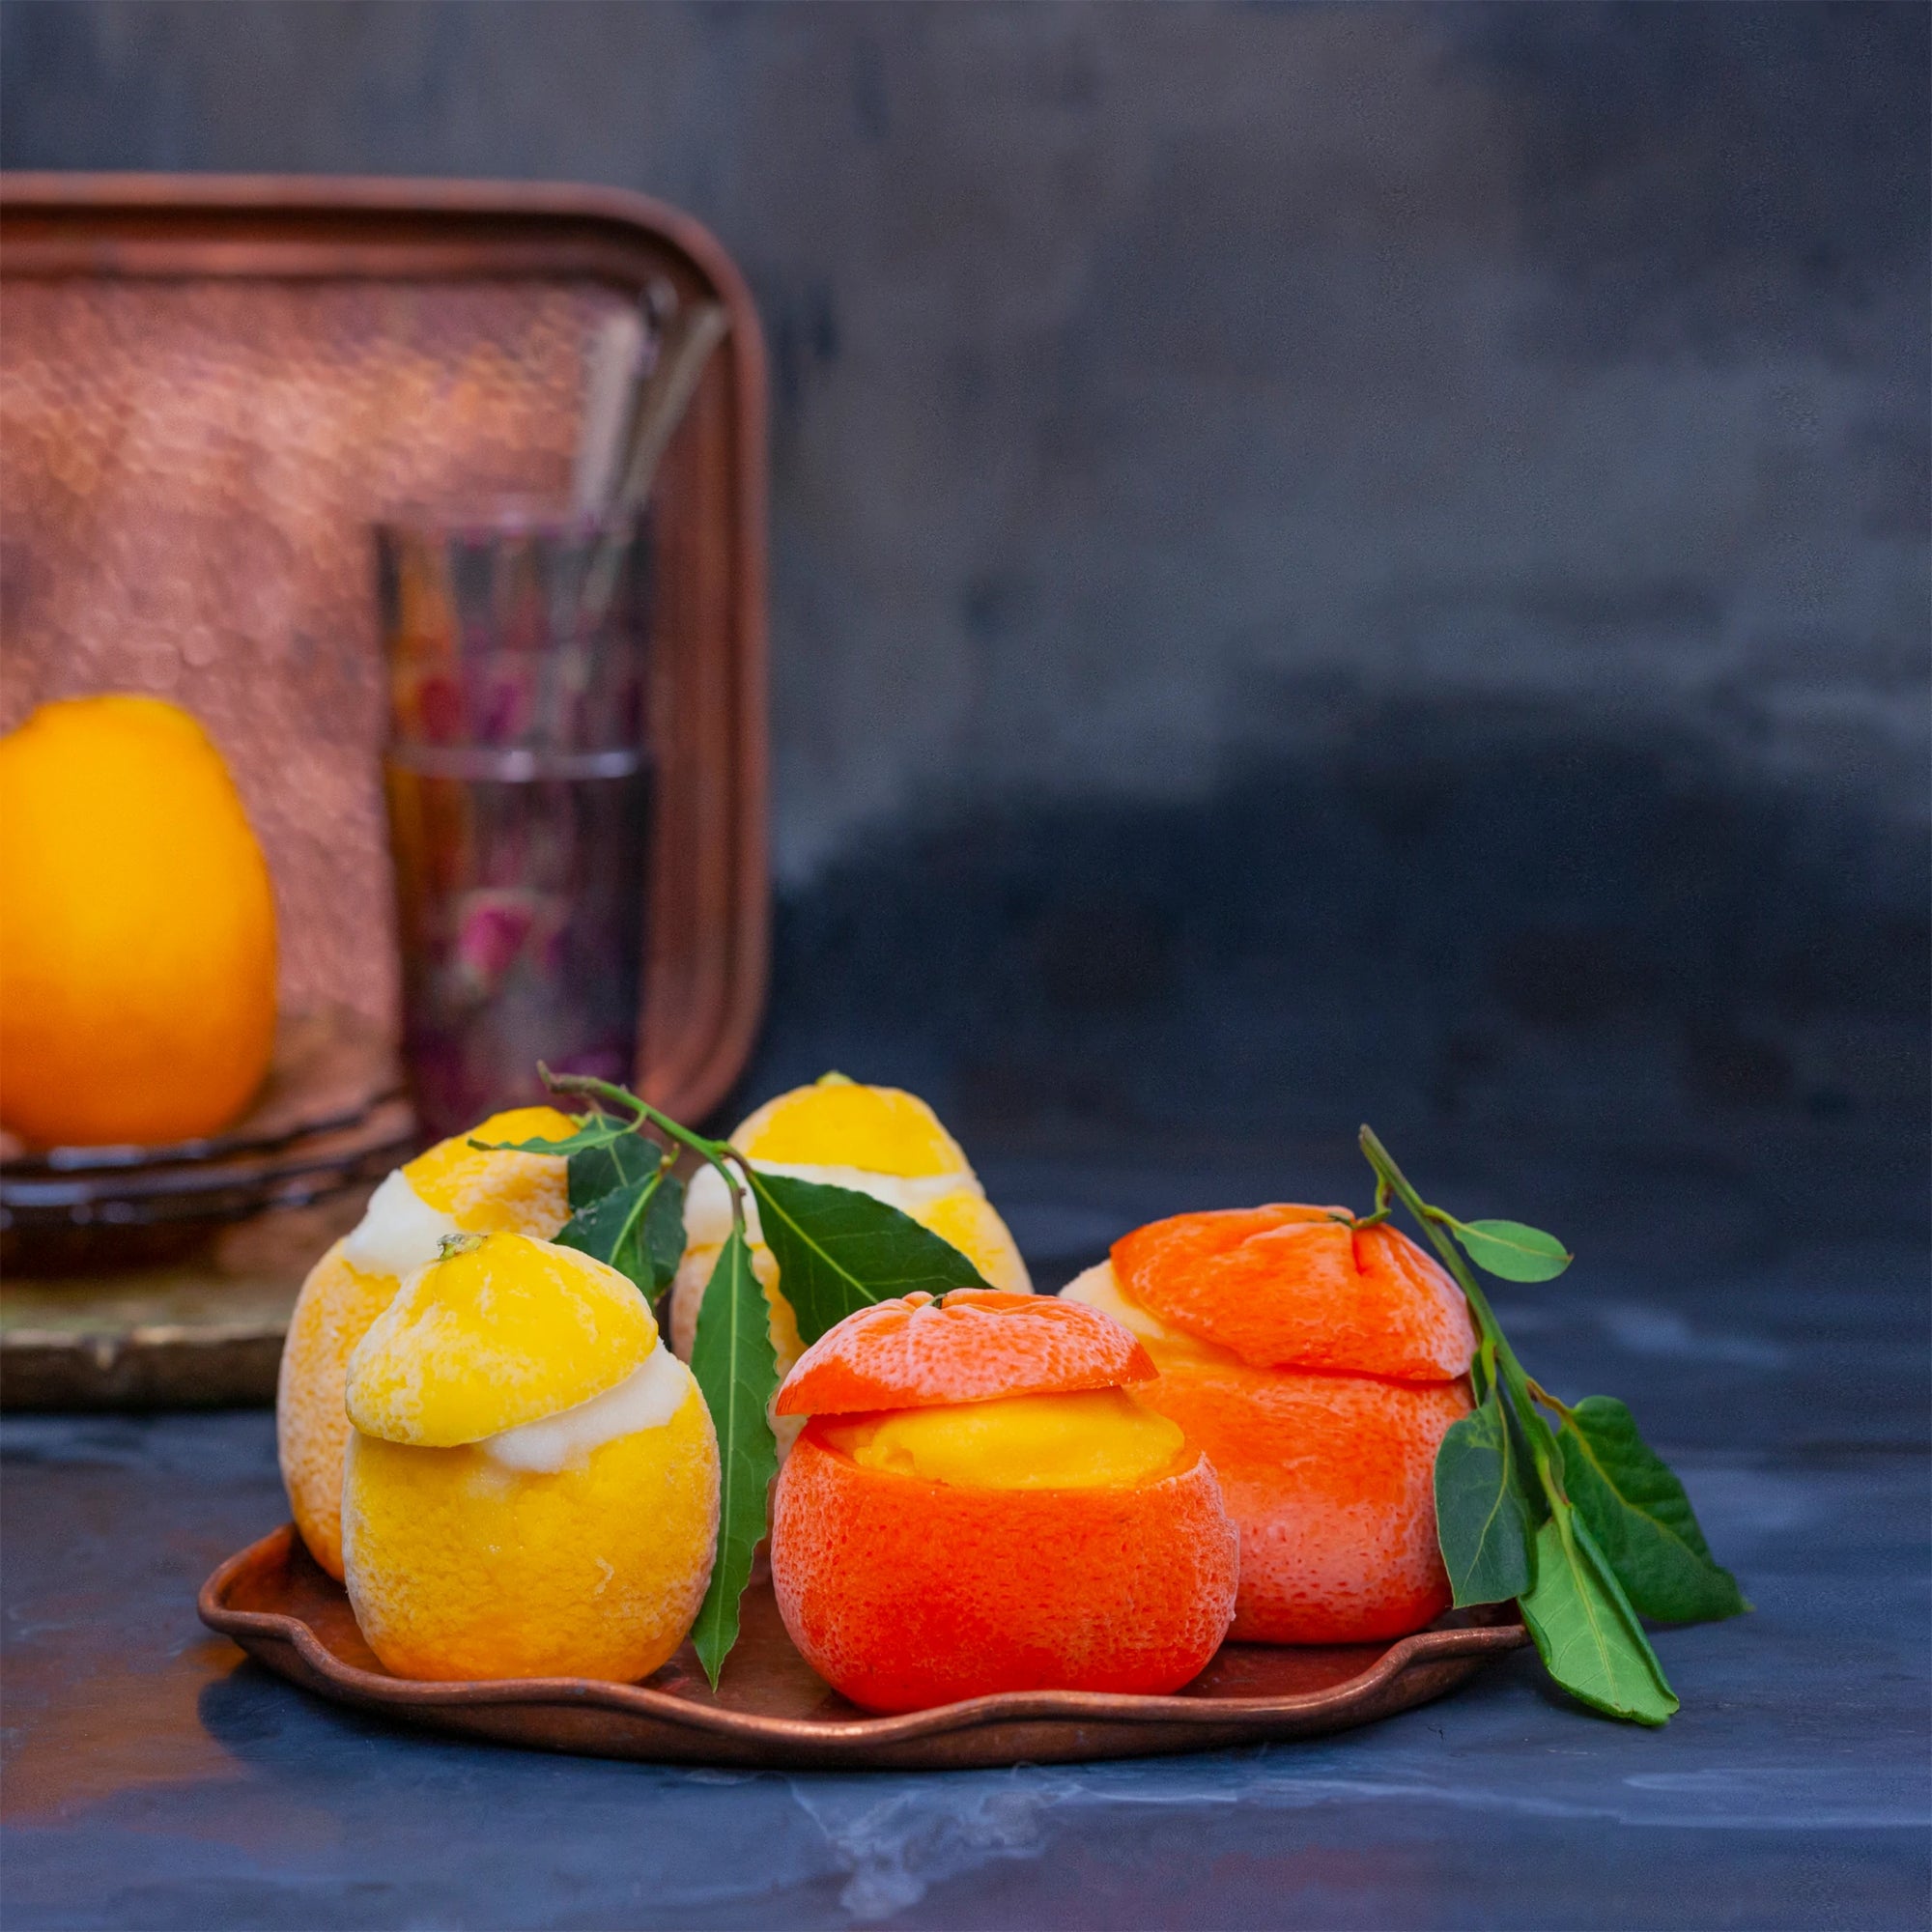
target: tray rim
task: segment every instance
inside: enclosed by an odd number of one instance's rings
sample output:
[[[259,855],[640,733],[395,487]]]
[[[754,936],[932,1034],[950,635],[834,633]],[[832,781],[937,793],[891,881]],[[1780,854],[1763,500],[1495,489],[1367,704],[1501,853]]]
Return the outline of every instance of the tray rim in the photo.
[[[1419,1632],[1393,1643],[1365,1672],[1325,1690],[1276,1696],[1214,1698],[1082,1691],[1004,1692],[900,1715],[818,1720],[762,1716],[720,1708],[640,1685],[579,1678],[497,1679],[478,1682],[427,1682],[403,1679],[344,1662],[300,1617],[286,1612],[235,1609],[225,1600],[238,1577],[289,1556],[297,1531],[287,1522],[225,1559],[203,1583],[196,1605],[202,1622],[266,1662],[258,1644],[291,1648],[312,1676],[345,1700],[404,1715],[499,1707],[563,1706],[605,1710],[739,1746],[764,1744],[781,1748],[787,1763],[815,1751],[851,1763],[858,1749],[887,1750],[995,1725],[1045,1721],[1216,1728],[1319,1716],[1325,1710],[1369,1699],[1419,1665],[1465,1660],[1472,1665],[1530,1643],[1523,1625],[1511,1621]]]
[[[730,644],[736,806],[726,845],[734,877],[719,985],[639,1074],[652,1097],[670,1112],[700,1120],[724,1101],[752,1054],[769,984],[767,442],[768,369],[762,331],[748,282],[722,245],[695,217],[634,189],[560,183],[372,176],[0,170],[0,283],[73,279],[488,279],[581,276],[635,288],[639,247],[674,251],[731,313],[731,493],[736,508],[730,550],[735,617]]]

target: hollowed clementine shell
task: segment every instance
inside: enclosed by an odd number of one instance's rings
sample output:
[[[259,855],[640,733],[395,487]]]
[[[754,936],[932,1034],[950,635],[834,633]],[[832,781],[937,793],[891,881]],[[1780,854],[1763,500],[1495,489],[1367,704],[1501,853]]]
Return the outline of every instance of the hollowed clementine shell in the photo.
[[[1121,1489],[1036,1491],[955,1487],[860,1465],[820,1441],[816,1424],[809,1424],[781,1473],[775,1506],[771,1570],[780,1611],[793,1641],[811,1666],[853,1702],[875,1712],[902,1712],[1002,1691],[1053,1689],[1161,1694],[1178,1690],[1205,1667],[1226,1634],[1236,1588],[1237,1542],[1212,1470],[1199,1455],[1163,1479]]]
[[[1240,1538],[1240,1579],[1231,1638],[1285,1643],[1358,1642],[1394,1637],[1421,1629],[1449,1606],[1452,1597],[1437,1544],[1432,1481],[1441,1436],[1470,1406],[1466,1382],[1401,1383],[1369,1377],[1257,1369],[1234,1359],[1171,1358],[1155,1344],[1159,1379],[1135,1391],[1136,1399],[1176,1422],[1212,1462]]]

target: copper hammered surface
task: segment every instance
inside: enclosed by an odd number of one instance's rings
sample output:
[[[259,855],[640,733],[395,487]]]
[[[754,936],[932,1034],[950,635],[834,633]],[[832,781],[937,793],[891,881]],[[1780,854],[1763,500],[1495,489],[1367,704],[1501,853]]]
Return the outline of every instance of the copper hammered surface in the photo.
[[[654,626],[659,796],[639,1079],[662,1104],[698,1116],[718,1102],[745,1061],[763,997],[767,914],[764,847],[764,363],[757,320],[741,278],[715,242],[676,211],[617,191],[481,184],[262,178],[10,175],[0,187],[0,731],[47,699],[118,688],[172,697],[201,717],[229,761],[276,879],[284,1009],[344,1005],[392,1028],[400,997],[378,755],[384,725],[370,523],[408,506],[457,510],[504,497],[566,496],[582,404],[583,353],[598,321],[658,276],[726,304],[733,326],[666,459],[653,507],[658,547]]]
[[[45,699],[118,688],[161,694],[193,710],[223,749],[270,861],[282,910],[281,1003],[288,1009],[341,1002],[384,1020],[397,1001],[378,757],[384,723],[367,524],[381,507],[418,499],[445,503],[513,492],[554,497],[566,488],[581,382],[581,342],[614,294],[537,283],[429,284],[99,281],[10,285],[0,338],[0,581],[9,663],[0,696],[0,730]]]
[[[383,1670],[358,1631],[343,1588],[316,1566],[288,1525],[223,1563],[202,1589],[200,1616],[279,1675],[323,1695],[420,1725],[542,1748],[647,1760],[758,1766],[954,1769],[1165,1753],[1326,1733],[1356,1726],[1434,1699],[1463,1683],[1489,1659],[1529,1641],[1520,1623],[1473,1621],[1384,1644],[1298,1648],[1228,1644],[1194,1684],[1171,1698],[1058,1691],[998,1695],[900,1717],[868,1717],[829,1689],[800,1658],[783,1631],[768,1582],[746,1591],[743,1633],[713,1695],[689,1647],[639,1687],[574,1678],[440,1685],[399,1679]]]

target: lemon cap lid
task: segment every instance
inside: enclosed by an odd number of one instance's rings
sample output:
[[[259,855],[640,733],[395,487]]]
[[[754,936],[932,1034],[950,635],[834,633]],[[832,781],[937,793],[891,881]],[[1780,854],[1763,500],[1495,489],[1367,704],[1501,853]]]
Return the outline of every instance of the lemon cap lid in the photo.
[[[969,1175],[972,1170],[962,1150],[924,1100],[903,1090],[866,1085],[833,1072],[817,1082],[773,1096],[738,1125],[730,1140],[751,1160],[775,1164],[830,1164],[907,1178]]]
[[[350,1421],[364,1435],[414,1446],[450,1447],[480,1441],[513,1428],[555,1415],[604,1393],[637,1370],[658,1345],[657,1323],[638,1288],[621,1272],[582,1253],[514,1233],[448,1236],[441,1257],[412,1274],[350,1357],[346,1398]]]

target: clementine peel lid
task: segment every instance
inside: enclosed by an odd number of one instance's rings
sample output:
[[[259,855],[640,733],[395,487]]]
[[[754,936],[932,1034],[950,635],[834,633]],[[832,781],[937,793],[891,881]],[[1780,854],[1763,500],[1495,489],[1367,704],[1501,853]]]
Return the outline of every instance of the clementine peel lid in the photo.
[[[808,1416],[943,1406],[1030,1395],[1074,1393],[1151,1380],[1157,1372],[1144,1348],[1122,1324],[1098,1311],[1068,1300],[959,1289],[938,1299],[920,1292],[863,1310],[825,1334],[803,1354],[778,1394],[776,1413]]]
[[[706,1160],[724,1179],[734,1217],[700,1303],[691,1366],[714,1419],[723,1469],[716,1568],[692,1636],[713,1687],[738,1634],[739,1609],[778,1463],[769,1412],[832,1415],[978,1400],[1020,1391],[1013,1376],[1062,1391],[1122,1385],[1152,1375],[1146,1353],[1112,1321],[1076,1304],[999,1294],[953,1246],[895,1208],[861,1192],[757,1170],[728,1143],[702,1138],[616,1084],[543,1070],[552,1091],[589,1101],[569,1138],[515,1143],[520,1151],[566,1156],[573,1219],[555,1238],[613,1264],[652,1296],[672,1277],[683,1247],[679,1187],[653,1134]],[[1345,1226],[1405,1290],[1389,1302],[1424,1311],[1394,1337],[1390,1379],[1468,1373],[1474,1408],[1444,1435],[1435,1465],[1435,1526],[1457,1606],[1516,1601],[1550,1676],[1581,1701],[1612,1718],[1662,1724],[1679,1706],[1640,1623],[1725,1618],[1748,1608],[1732,1576],[1714,1560],[1681,1483],[1642,1438],[1623,1403],[1596,1395],[1567,1406],[1526,1375],[1468,1264],[1508,1282],[1542,1282],[1558,1276],[1573,1259],[1550,1235],[1510,1220],[1463,1221],[1423,1201],[1366,1125],[1360,1143],[1377,1179],[1375,1211],[1272,1210],[1284,1221],[1315,1217]],[[745,1220],[749,1192],[807,1347],[782,1394]],[[1435,1273],[1386,1223],[1399,1202],[1435,1251],[1476,1327],[1473,1360],[1449,1310],[1412,1293]],[[1278,1313],[1258,1307],[1237,1320],[1236,1352],[1257,1361],[1284,1350],[1305,1363],[1325,1345],[1313,1322],[1284,1334]],[[1026,1350],[1001,1349],[1001,1303],[1031,1301]],[[867,1349],[824,1338],[854,1315]],[[1327,1317],[1344,1330],[1363,1314],[1345,1306]],[[1063,1322],[1041,1350],[1037,1321]],[[1019,1369],[1018,1353],[1055,1368]]]

